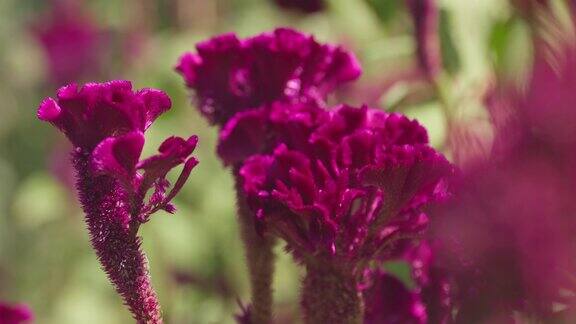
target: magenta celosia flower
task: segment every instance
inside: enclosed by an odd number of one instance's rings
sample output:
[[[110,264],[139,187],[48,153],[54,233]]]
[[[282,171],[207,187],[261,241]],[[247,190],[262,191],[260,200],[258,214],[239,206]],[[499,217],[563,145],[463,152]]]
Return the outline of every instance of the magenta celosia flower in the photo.
[[[358,280],[368,263],[378,257],[390,252],[391,246],[397,239],[418,234],[426,226],[427,218],[422,209],[425,205],[444,196],[443,178],[451,173],[452,169],[449,163],[429,146],[426,131],[417,123],[402,116],[364,107],[359,109],[343,106],[331,111],[324,110],[302,115],[307,118],[300,119],[290,112],[276,116],[278,121],[291,120],[284,125],[297,127],[275,127],[275,133],[283,134],[286,129],[285,141],[281,141],[271,154],[254,155],[245,162],[239,172],[248,203],[253,211],[258,232],[271,233],[285,240],[295,258],[306,265],[307,271],[302,294],[302,305],[307,323],[355,323],[362,318],[362,305]],[[301,130],[304,138],[290,136],[296,128]],[[319,109],[312,104],[311,111]]]
[[[282,28],[243,40],[232,34],[221,35],[197,45],[197,54],[187,53],[182,56],[176,69],[183,76],[188,87],[194,91],[198,107],[211,123],[221,127],[218,153],[226,165],[233,167],[237,185],[238,212],[251,280],[251,295],[250,316],[254,322],[271,322],[273,257],[272,249],[275,239],[269,235],[256,234],[252,212],[247,207],[238,172],[245,159],[254,154],[271,152],[278,143],[293,135],[293,140],[306,139],[310,121],[325,103],[327,95],[340,84],[359,78],[360,68],[354,56],[340,47],[316,42],[313,37],[290,29]],[[276,132],[276,128],[291,128],[292,132]]]
[[[105,38],[104,32],[99,29],[88,15],[84,13],[78,1],[57,0],[51,2],[51,12],[39,22],[35,23],[32,27],[33,33],[44,49],[47,59],[51,79],[54,83],[59,85],[78,81],[85,78],[94,77],[100,70],[104,53],[102,48]]]
[[[11,305],[1,302],[0,303],[0,324],[23,324],[28,323],[33,320],[34,316],[31,310],[28,306],[22,304],[16,305]]]
[[[279,100],[292,103],[307,101],[323,101],[328,93],[341,83],[359,78],[360,68],[354,56],[341,47],[319,43],[311,36],[290,29],[281,28],[243,40],[238,39],[235,34],[223,34],[197,45],[197,54],[187,53],[182,56],[176,69],[184,77],[187,86],[195,92],[199,109],[211,122],[223,126],[234,114]]]
[[[325,9],[326,5],[324,0],[275,0],[276,4],[282,8],[298,10],[305,13],[313,13],[321,11]]]
[[[432,233],[439,243],[440,264],[454,277],[457,287],[457,320],[462,323],[481,322],[493,322],[497,319],[528,318],[534,321],[551,322],[557,317],[574,310],[576,287],[572,273],[576,273],[576,256],[573,251],[576,223],[573,216],[576,212],[573,196],[576,180],[575,130],[576,114],[573,109],[576,98],[574,90],[576,63],[573,47],[571,43],[552,63],[547,61],[537,47],[538,54],[528,87],[525,91],[513,91],[503,86],[488,101],[495,126],[495,142],[492,157],[465,174],[453,202],[441,209],[432,226]]]
[[[525,161],[515,159],[507,163],[497,163],[491,167],[475,171],[465,178],[456,198],[436,219],[433,227],[435,236],[440,242],[441,265],[456,279],[458,292],[457,301],[459,305],[458,318],[460,322],[486,321],[494,317],[511,316],[516,312],[526,313],[530,317],[546,319],[553,314],[555,305],[570,305],[575,287],[569,274],[575,272],[574,254],[569,247],[574,244],[573,235],[576,229],[575,225],[568,215],[574,210],[571,194],[573,184],[566,180],[566,175],[541,156],[525,157]]]
[[[275,102],[267,106],[242,112],[235,114],[220,132],[217,150],[220,157],[226,165],[233,165],[245,161],[248,157],[265,152],[270,152],[280,143],[284,143],[297,145],[306,143],[311,132],[325,113],[324,109],[313,103],[300,103],[294,104]]]
[[[360,109],[343,106],[335,110],[319,115],[316,128],[310,135],[308,141],[289,142],[280,144],[271,155],[255,155],[245,163],[240,172],[249,201],[256,214],[259,225],[283,238],[297,257],[320,256],[350,262],[368,261],[383,251],[395,238],[418,232],[426,223],[426,217],[421,211],[421,207],[443,195],[441,180],[451,172],[450,164],[438,153],[428,146],[426,130],[417,123],[397,114],[390,114],[364,107]]]
[[[190,156],[197,143],[197,137],[193,136],[188,139],[173,137],[166,139],[159,148],[159,153],[145,160],[139,160],[144,143],[144,132],[158,116],[170,108],[171,104],[169,97],[163,91],[152,89],[144,89],[134,92],[129,81],[112,81],[104,83],[89,83],[80,88],[73,84],[60,88],[56,99],[48,98],[43,101],[38,110],[38,117],[53,124],[67,136],[74,146],[72,158],[76,173],[79,196],[85,213],[92,244],[106,273],[139,323],[161,323],[161,315],[157,297],[151,286],[146,257],[140,249],[141,239],[137,234],[139,226],[148,220],[151,214],[161,209],[174,213],[174,206],[170,203],[186,181],[197,160]],[[180,164],[185,164],[182,172],[172,189],[168,192],[169,183],[165,178],[168,171]],[[153,187],[154,191],[146,202],[146,194]]]
[[[442,59],[440,46],[439,29],[439,12],[436,0],[406,0],[406,2],[414,22],[417,45],[417,53],[419,65],[426,74],[430,77],[435,77],[441,71],[442,65]]]

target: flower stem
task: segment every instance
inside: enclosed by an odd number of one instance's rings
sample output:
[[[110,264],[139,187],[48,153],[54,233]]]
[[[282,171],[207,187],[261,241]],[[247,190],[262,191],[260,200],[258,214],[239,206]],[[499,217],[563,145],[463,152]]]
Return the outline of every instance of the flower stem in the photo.
[[[303,289],[301,299],[302,308],[304,313],[305,323],[310,324],[326,323],[337,324],[359,324],[363,322],[363,304],[356,277],[350,269],[339,267],[328,262],[316,263],[311,264],[307,264],[307,273],[303,283]]]
[[[160,307],[156,293],[152,287],[149,272],[147,259],[141,248],[141,239],[137,234],[137,224],[131,224],[128,228],[122,220],[130,213],[131,207],[126,201],[126,193],[113,178],[106,176],[97,176],[93,174],[88,166],[87,154],[80,152],[75,152],[73,159],[78,178],[77,185],[84,211],[86,215],[85,219],[90,235],[91,242],[100,263],[107,276],[130,310],[138,324],[163,324]]]
[[[244,245],[251,286],[251,306],[250,308],[252,324],[270,324],[272,320],[273,291],[272,288],[275,256],[273,250],[275,239],[267,234],[261,235],[257,233],[253,215],[249,208],[239,182],[240,178],[238,174],[239,168],[235,168],[236,189],[237,194],[238,217],[241,233],[241,237],[243,241]]]

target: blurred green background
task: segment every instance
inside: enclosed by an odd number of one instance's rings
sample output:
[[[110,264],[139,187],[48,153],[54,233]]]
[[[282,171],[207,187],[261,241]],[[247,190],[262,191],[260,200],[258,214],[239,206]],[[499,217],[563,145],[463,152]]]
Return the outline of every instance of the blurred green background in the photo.
[[[215,157],[216,129],[210,128],[192,106],[182,80],[172,69],[184,51],[192,51],[196,42],[220,33],[233,31],[244,37],[280,26],[291,26],[316,36],[319,40],[342,44],[357,54],[364,70],[361,80],[339,92],[334,100],[358,104],[364,102],[390,110],[398,110],[418,119],[428,127],[434,146],[443,149],[446,136],[443,109],[433,90],[417,73],[412,23],[402,0],[330,0],[326,11],[310,15],[278,9],[270,0],[95,0],[83,2],[83,8],[108,38],[99,54],[106,56],[103,73],[83,81],[102,81],[115,78],[132,80],[136,88],[155,87],[165,90],[173,100],[173,109],[161,117],[148,132],[145,156],[152,153],[164,138],[174,134],[182,136],[198,134],[201,142],[195,154],[201,162],[176,200],[177,214],[157,213],[141,231],[153,278],[168,323],[232,323],[237,307],[236,298],[247,301],[248,287],[243,254],[236,224],[232,176]],[[53,95],[60,85],[49,81],[46,56],[30,29],[50,8],[50,0],[1,0],[0,10],[0,300],[28,303],[34,310],[38,323],[129,323],[131,317],[101,270],[89,245],[82,214],[66,178],[66,142],[56,130],[36,119],[36,109],[43,97]],[[454,108],[450,117],[465,127],[483,129],[486,119],[481,108],[483,91],[496,75],[506,70],[512,77],[527,64],[530,56],[530,30],[525,20],[504,0],[441,0],[441,35],[445,69],[444,87]],[[275,284],[277,317],[288,323],[297,322],[299,270],[278,245],[279,259]],[[128,57],[123,53],[124,43],[136,39],[136,49]],[[406,267],[392,265],[392,271],[406,275]]]

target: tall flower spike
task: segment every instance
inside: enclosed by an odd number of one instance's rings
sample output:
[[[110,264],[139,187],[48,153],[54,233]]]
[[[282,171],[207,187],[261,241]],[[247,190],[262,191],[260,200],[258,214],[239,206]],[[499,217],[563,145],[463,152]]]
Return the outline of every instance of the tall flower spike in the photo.
[[[406,0],[407,5],[414,22],[415,33],[417,45],[417,50],[418,62],[423,72],[430,78],[436,78],[442,67],[442,60],[439,35],[439,13],[437,0]]]
[[[31,323],[34,317],[32,312],[28,306],[22,304],[16,305],[11,305],[1,302],[0,303],[0,324],[20,324]]]
[[[175,209],[170,202],[182,187],[198,160],[190,156],[197,143],[197,137],[193,136],[186,140],[178,137],[170,137],[160,146],[158,154],[139,162],[144,142],[144,133],[156,118],[171,107],[171,101],[163,91],[152,89],[144,89],[134,92],[129,81],[111,81],[104,83],[91,83],[79,88],[74,84],[59,88],[56,99],[48,98],[39,105],[38,116],[41,120],[49,122],[65,133],[74,146],[72,158],[77,178],[77,188],[91,239],[92,245],[104,270],[138,323],[162,323],[161,312],[156,294],[151,285],[146,257],[140,248],[141,239],[137,234],[140,225],[146,221],[153,212],[162,209],[173,213]],[[170,184],[165,178],[170,169],[184,163],[183,171],[171,191],[166,193]],[[154,191],[149,200],[145,201],[146,194],[154,186]]]
[[[261,34],[241,41],[235,34],[225,34],[208,40],[197,45],[197,54],[187,53],[181,57],[176,69],[184,78],[187,86],[195,92],[200,111],[214,124],[223,125],[238,112],[257,107],[279,100],[294,102],[313,100],[322,101],[330,91],[340,84],[358,78],[361,72],[359,65],[354,55],[338,46],[319,43],[311,36],[286,28],[280,28],[270,32]]]
[[[257,226],[261,232],[270,232],[284,239],[295,257],[306,265],[308,273],[304,283],[302,301],[308,323],[354,323],[361,320],[361,303],[357,288],[359,276],[368,262],[390,251],[391,244],[400,238],[418,234],[426,226],[427,218],[422,209],[426,205],[445,196],[443,179],[452,173],[452,167],[444,157],[429,147],[426,130],[417,123],[397,114],[389,114],[365,107],[360,109],[342,106],[319,115],[307,141],[279,144],[272,154],[253,156],[245,163],[240,172],[249,204],[254,212]],[[339,308],[341,312],[333,312],[334,308]]]

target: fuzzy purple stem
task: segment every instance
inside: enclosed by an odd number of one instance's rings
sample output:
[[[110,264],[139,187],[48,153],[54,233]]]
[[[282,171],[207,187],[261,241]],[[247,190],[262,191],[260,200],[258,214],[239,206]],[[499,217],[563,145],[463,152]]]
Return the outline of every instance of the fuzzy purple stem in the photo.
[[[133,215],[130,219],[135,220],[142,206],[127,203],[128,194],[118,180],[106,175],[95,175],[90,171],[88,154],[78,150],[73,153],[72,159],[77,173],[77,187],[86,217],[85,220],[89,230],[91,242],[103,269],[128,307],[138,324],[162,324],[161,311],[157,296],[152,286],[149,274],[147,258],[141,249],[141,239],[137,234],[140,223],[132,220],[127,226],[123,221],[127,215]]]
[[[238,216],[241,233],[241,237],[244,243],[247,264],[249,272],[251,289],[251,299],[250,314],[251,324],[268,324],[272,322],[273,291],[272,286],[273,281],[275,256],[273,250],[275,239],[269,235],[265,234],[261,235],[257,232],[254,222],[255,218],[247,205],[246,199],[241,188],[238,172],[239,168],[235,168]]]
[[[348,266],[341,266],[327,262],[312,261],[307,264],[307,273],[304,279],[301,300],[301,304],[304,314],[305,323],[310,324],[324,323],[339,324],[358,324],[362,323],[363,315],[363,302],[358,287],[357,279],[352,269]]]
[[[419,64],[422,70],[428,78],[433,79],[437,78],[442,69],[442,59],[439,35],[439,9],[437,4],[437,0],[407,0],[408,7],[414,21],[415,29],[415,33],[417,44],[417,53]]]

